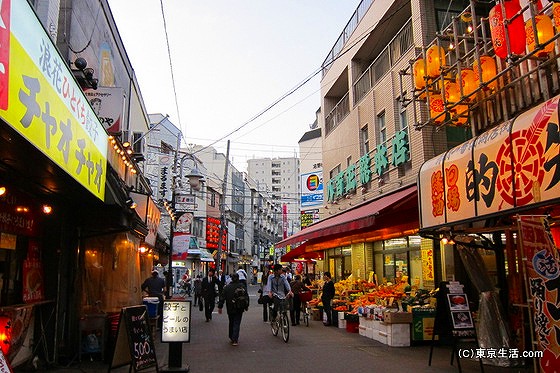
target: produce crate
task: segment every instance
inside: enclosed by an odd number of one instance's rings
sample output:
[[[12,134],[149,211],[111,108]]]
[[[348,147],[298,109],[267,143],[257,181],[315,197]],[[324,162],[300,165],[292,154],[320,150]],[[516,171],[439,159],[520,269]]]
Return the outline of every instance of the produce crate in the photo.
[[[312,311],[311,315],[311,319],[314,321],[321,321],[322,319],[322,310],[318,308],[313,308]]]
[[[412,313],[406,312],[396,312],[387,311],[383,312],[383,321],[386,323],[392,324],[407,323],[412,323],[413,319],[413,317]]]
[[[339,319],[338,324],[338,328],[342,329],[346,329],[346,320],[342,319]]]

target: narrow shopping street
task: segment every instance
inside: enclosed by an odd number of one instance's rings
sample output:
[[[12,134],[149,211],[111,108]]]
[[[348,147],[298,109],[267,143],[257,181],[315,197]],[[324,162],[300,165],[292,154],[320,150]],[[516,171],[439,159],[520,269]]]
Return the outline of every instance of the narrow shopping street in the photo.
[[[189,367],[190,372],[203,373],[223,371],[230,373],[264,371],[304,372],[309,373],[344,372],[363,372],[408,371],[432,373],[459,372],[457,365],[450,366],[450,349],[446,347],[435,347],[432,366],[428,366],[430,346],[426,345],[407,347],[389,347],[371,339],[334,327],[324,327],[320,321],[310,321],[309,328],[302,325],[291,327],[289,343],[284,343],[280,336],[273,337],[268,323],[262,321],[262,306],[257,304],[257,286],[250,286],[251,304],[249,311],[245,313],[242,322],[239,346],[230,346],[227,334],[227,314],[219,315],[216,308],[211,322],[205,323],[204,313],[193,307],[191,330],[191,342],[183,344],[183,368]],[[90,360],[86,355],[81,363],[75,363],[67,367],[53,367],[50,371],[79,372],[89,373],[107,371],[110,364]],[[163,371],[167,370],[168,352],[168,344],[159,342],[159,336],[155,344],[159,368]],[[461,363],[462,373],[480,372],[478,362],[462,359]],[[484,365],[484,372],[490,373],[509,372],[529,372],[530,369],[499,368]],[[111,370],[116,373],[128,371],[129,365]],[[147,369],[146,372],[152,372],[156,369]]]

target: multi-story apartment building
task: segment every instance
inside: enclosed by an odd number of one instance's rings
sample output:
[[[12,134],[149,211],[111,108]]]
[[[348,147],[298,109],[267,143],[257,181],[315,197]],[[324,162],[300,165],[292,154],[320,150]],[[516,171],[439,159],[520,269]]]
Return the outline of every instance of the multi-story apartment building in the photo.
[[[273,199],[271,193],[266,190],[266,186],[259,183],[246,176],[245,180],[247,185],[245,203],[245,231],[246,237],[245,242],[252,242],[252,248],[251,254],[252,258],[251,265],[259,270],[263,270],[265,265],[271,260],[274,260],[273,253],[271,256],[271,250],[274,244],[281,239],[282,225],[282,219],[281,208],[277,201]]]
[[[283,232],[284,237],[298,232],[300,228],[299,216],[300,210],[299,196],[301,191],[300,186],[299,158],[295,157],[287,157],[283,158],[268,158],[252,159],[247,161],[248,165],[247,171],[249,178],[258,182],[260,186],[270,192],[273,198],[280,206],[282,210]]]

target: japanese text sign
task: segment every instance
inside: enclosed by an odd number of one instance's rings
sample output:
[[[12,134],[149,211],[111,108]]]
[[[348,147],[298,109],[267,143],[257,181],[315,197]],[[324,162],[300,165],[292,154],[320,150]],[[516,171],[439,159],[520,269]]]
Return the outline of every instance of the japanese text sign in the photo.
[[[75,81],[71,72],[32,10],[27,1],[4,1],[0,5],[1,17],[5,27],[0,28],[0,40],[2,47],[0,54],[0,65],[4,73],[0,75],[0,117],[62,169],[98,198],[104,200],[107,160],[107,134],[88,102],[83,92]]]
[[[459,222],[476,217],[487,216],[491,214],[558,198],[557,188],[560,183],[560,156],[557,151],[560,146],[559,116],[558,107],[560,95],[552,99],[458,146],[424,163],[419,171],[419,201],[422,228],[433,227],[453,222]]]
[[[163,307],[162,334],[161,342],[190,342],[191,303],[190,301],[173,299],[171,300],[164,300]]]

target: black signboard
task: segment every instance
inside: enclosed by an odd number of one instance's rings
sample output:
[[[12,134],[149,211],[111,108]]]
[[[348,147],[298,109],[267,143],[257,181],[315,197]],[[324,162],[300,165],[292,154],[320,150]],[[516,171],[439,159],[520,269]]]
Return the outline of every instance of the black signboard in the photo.
[[[158,370],[156,355],[154,344],[148,323],[148,315],[146,305],[140,305],[122,308],[119,321],[114,353],[112,359],[109,370],[129,364],[135,372],[156,366],[156,372]]]

